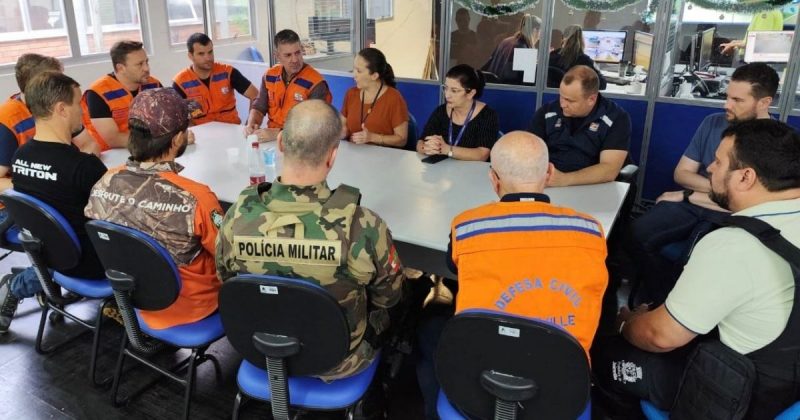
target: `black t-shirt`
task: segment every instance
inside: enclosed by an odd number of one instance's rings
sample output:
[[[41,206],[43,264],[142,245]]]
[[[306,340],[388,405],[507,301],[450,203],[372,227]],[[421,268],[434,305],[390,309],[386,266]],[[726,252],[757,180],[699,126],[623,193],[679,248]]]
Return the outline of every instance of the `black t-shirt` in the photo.
[[[235,68],[233,68],[231,76],[230,83],[234,90],[243,95],[251,85],[250,80],[245,77]],[[178,83],[173,82],[172,87],[176,90],[178,94],[184,98],[186,98],[186,94],[180,87]],[[198,79],[209,88],[210,85],[210,77],[205,79]]]
[[[468,124],[458,146],[471,148],[482,147],[491,149],[498,138],[499,124],[498,114],[486,104],[480,112],[473,116],[471,121]],[[446,109],[446,103],[435,109],[429,118],[424,128],[422,138],[433,135],[440,135],[447,142],[448,138],[450,119]],[[453,142],[457,138],[462,126],[457,124],[453,124]]]
[[[0,123],[0,166],[10,167],[11,165],[13,155],[18,147],[17,138],[13,130]]]
[[[84,210],[92,187],[105,173],[107,169],[100,159],[93,155],[80,152],[75,145],[31,140],[17,150],[13,158],[12,181],[15,190],[28,194],[43,201],[59,211],[75,231],[81,244],[82,252],[79,264],[75,268],[62,272],[67,275],[88,278],[104,278],[104,272],[85,231],[84,225],[89,219],[84,216]]]

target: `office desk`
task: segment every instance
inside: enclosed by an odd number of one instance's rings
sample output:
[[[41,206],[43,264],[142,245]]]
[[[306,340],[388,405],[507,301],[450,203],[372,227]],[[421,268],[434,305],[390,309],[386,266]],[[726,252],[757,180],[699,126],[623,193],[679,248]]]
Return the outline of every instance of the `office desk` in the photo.
[[[444,263],[451,220],[462,211],[497,199],[488,181],[489,163],[460,161],[449,159],[432,165],[420,162],[424,156],[414,152],[371,145],[359,145],[342,140],[328,183],[333,188],[342,183],[358,187],[362,194],[361,204],[377,212],[389,225],[403,261],[408,265],[428,272],[449,275]],[[234,202],[243,188],[249,184],[246,159],[230,162],[226,148],[243,149],[242,126],[214,122],[191,128],[196,137],[196,144],[189,146],[178,162],[185,166],[182,175],[210,186],[221,201]],[[597,185],[546,189],[552,202],[593,215],[602,225],[607,236],[612,227],[629,186],[623,183],[613,182]],[[127,151],[117,149],[104,152],[101,158],[109,168],[123,163],[128,155]],[[268,180],[274,179],[275,170],[267,174]]]

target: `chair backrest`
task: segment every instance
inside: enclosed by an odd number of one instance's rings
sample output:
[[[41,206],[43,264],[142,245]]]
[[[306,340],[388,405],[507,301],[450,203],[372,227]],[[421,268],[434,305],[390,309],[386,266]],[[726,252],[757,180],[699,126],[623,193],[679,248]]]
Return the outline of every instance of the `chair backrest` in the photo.
[[[33,239],[39,240],[43,245],[40,251],[45,265],[49,268],[59,271],[67,270],[76,266],[81,258],[81,247],[77,235],[69,223],[58,211],[48,204],[30,195],[12,190],[6,190],[0,197],[0,201],[5,205],[12,220],[19,226],[22,235],[29,235]]]
[[[588,360],[579,342],[567,332],[553,324],[491,311],[469,310],[458,314],[448,322],[441,336],[435,358],[436,372],[439,383],[450,403],[468,415],[483,419],[490,419],[494,417],[495,396],[489,394],[481,384],[483,372],[492,371],[533,381],[536,389],[535,396],[521,403],[517,419],[545,418],[577,418],[584,410],[589,399],[590,377]]]
[[[417,141],[419,140],[418,133],[418,128],[417,121],[413,114],[409,111],[408,131],[407,138],[407,142],[405,146],[405,150],[416,150]]]
[[[177,298],[181,288],[180,275],[172,257],[165,248],[152,237],[140,231],[105,221],[93,220],[86,224],[87,233],[106,272],[112,270],[132,276],[134,281],[131,303],[136,308],[144,310],[159,310],[169,307]]]
[[[253,335],[258,332],[293,337],[299,340],[301,347],[300,353],[285,360],[288,374],[294,376],[306,376],[324,373],[341,363],[349,351],[350,332],[344,312],[336,300],[321,286],[306,280],[282,278],[277,276],[244,274],[237,276],[224,282],[219,295],[219,309],[224,329],[231,345],[249,362],[260,367],[265,367],[265,356],[258,351],[253,343]]]
[[[552,88],[558,88],[565,74],[565,73],[561,68],[553,66],[548,66],[548,70],[547,81],[546,86]]]
[[[500,78],[494,73],[487,71],[481,70],[481,72],[483,76],[486,83],[493,83],[497,84],[501,82]]]

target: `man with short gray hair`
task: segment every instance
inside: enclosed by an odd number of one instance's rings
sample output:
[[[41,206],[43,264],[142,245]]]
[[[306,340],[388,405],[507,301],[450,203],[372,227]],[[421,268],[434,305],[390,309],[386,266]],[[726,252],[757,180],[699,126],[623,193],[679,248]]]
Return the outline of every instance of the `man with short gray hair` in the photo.
[[[367,368],[375,357],[380,339],[390,326],[388,309],[400,302],[404,277],[402,267],[387,225],[377,214],[359,205],[360,195],[358,189],[343,184],[332,191],[325,182],[337,155],[341,130],[340,114],[323,100],[307,100],[293,107],[277,140],[284,159],[281,175],[272,183],[263,183],[246,188],[224,218],[217,241],[216,260],[218,275],[223,281],[238,274],[249,273],[294,277],[314,282],[327,289],[352,319],[350,352],[341,363],[319,377],[329,380],[351,376]],[[305,251],[291,254],[288,246],[295,247],[299,245]],[[259,252],[263,248],[271,252]]]
[[[447,262],[451,271],[457,274],[458,286],[455,313],[471,309],[483,309],[539,319],[559,325],[574,336],[588,354],[599,322],[602,300],[608,278],[605,262],[607,250],[602,226],[591,216],[551,204],[543,191],[554,170],[548,159],[547,146],[538,136],[522,131],[514,131],[503,136],[493,146],[490,156],[489,180],[500,201],[486,204],[463,212],[452,220]],[[420,346],[422,357],[416,370],[429,418],[434,415],[438,390],[432,362],[438,342],[438,336],[445,323],[440,315],[427,321],[420,327]]]
[[[489,180],[500,201],[468,210],[457,216],[452,222],[449,252],[451,268],[458,276],[459,290],[456,300],[456,313],[468,309],[478,308],[503,311],[513,314],[548,320],[562,326],[575,337],[588,353],[598,324],[602,299],[607,283],[607,272],[604,261],[607,253],[603,227],[591,216],[551,204],[543,190],[554,169],[548,161],[547,147],[541,139],[530,133],[516,131],[504,135],[492,148]],[[570,288],[572,293],[564,293],[562,288],[554,287],[553,280]]]

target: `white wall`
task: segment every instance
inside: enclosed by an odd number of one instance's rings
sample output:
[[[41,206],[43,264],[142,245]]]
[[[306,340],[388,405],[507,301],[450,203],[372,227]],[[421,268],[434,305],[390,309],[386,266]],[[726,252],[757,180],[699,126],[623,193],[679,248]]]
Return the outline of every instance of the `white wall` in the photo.
[[[170,46],[165,3],[163,0],[140,0],[145,2],[145,11],[148,24],[148,33],[144,34],[145,38],[149,39],[148,50],[152,75],[160,80],[164,85],[169,86],[174,75],[188,64],[185,46]],[[264,57],[268,60],[267,27],[267,6],[265,1],[255,1],[255,35],[261,40],[227,41],[216,43],[215,48],[216,59],[220,61],[237,58],[241,52],[251,45],[256,45]],[[74,78],[85,88],[100,76],[113,71],[110,60],[107,55],[82,60],[78,64],[66,59],[65,68],[65,73]],[[19,91],[13,73],[13,66],[6,66],[0,70],[0,99],[3,99]],[[255,83],[259,81],[251,79]]]

